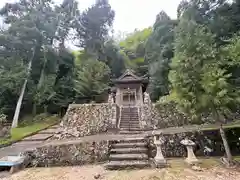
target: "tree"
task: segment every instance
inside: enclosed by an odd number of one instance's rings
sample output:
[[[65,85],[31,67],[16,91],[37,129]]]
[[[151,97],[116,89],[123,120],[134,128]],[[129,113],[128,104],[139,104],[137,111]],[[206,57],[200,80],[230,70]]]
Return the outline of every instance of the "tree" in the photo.
[[[125,58],[125,66],[130,69],[133,69],[137,75],[141,76],[145,76],[148,75],[148,65],[144,58],[145,54],[145,48],[147,40],[151,34],[152,32],[152,28],[146,28],[142,30],[136,30],[132,33],[131,33],[123,40],[119,43],[119,44],[121,51],[121,52]]]
[[[109,86],[109,78],[110,70],[108,66],[104,63],[93,59],[87,59],[89,60],[84,60],[78,64],[77,65],[77,69],[75,83],[76,98],[79,99],[84,98],[88,98],[95,101],[94,97],[103,93],[103,92],[108,90]]]
[[[180,18],[182,17],[189,18],[195,21],[199,24],[204,24],[202,25],[208,26],[215,35],[215,40],[218,46],[219,46],[226,43],[225,40],[231,38],[233,34],[239,31],[240,29],[240,24],[239,22],[240,18],[240,14],[239,1],[217,0],[210,0],[212,1],[204,0],[192,0],[188,1],[184,0],[179,4],[178,9],[178,17]]]
[[[115,40],[109,40],[104,43],[103,52],[105,53],[103,53],[105,57],[102,58],[104,59],[103,62],[105,62],[107,66],[108,65],[111,71],[111,78],[116,78],[120,77],[124,70],[126,65],[125,64],[126,58],[125,54],[121,51],[120,47],[113,41]]]
[[[19,58],[23,58],[27,60],[28,68],[28,73],[31,78],[38,77],[42,77],[43,73],[39,73],[42,75],[35,74],[41,71],[41,66],[45,66],[45,63],[40,62],[41,58],[42,45],[46,45],[51,44],[53,37],[55,33],[55,18],[51,0],[36,0],[32,1],[26,0],[22,0],[18,2],[11,4],[7,4],[2,8],[0,13],[4,18],[4,22],[9,25],[8,32],[9,37],[13,40],[11,45],[20,50],[22,57]],[[12,127],[16,127],[18,123],[18,119],[23,98],[27,84],[29,76],[28,76],[23,83],[22,88],[16,108],[15,114],[13,120]],[[19,46],[20,42],[24,44],[23,46]],[[34,81],[37,83],[38,82],[38,78]],[[30,70],[33,69],[33,71]]]
[[[207,112],[213,115],[214,120],[218,122],[225,123],[224,115],[230,111],[229,106],[231,104],[238,104],[239,100],[238,96],[239,92],[228,82],[232,74],[227,73],[226,65],[233,65],[228,60],[224,52],[222,55],[220,50],[219,52],[214,41],[214,37],[209,29],[191,20],[182,18],[177,29],[175,51],[175,55],[171,65],[172,69],[170,72],[169,77],[172,87],[171,92],[171,96],[176,102],[180,109],[191,115],[193,119],[201,116],[202,113]],[[232,162],[232,157],[225,133],[221,125],[220,127],[220,132],[223,142],[228,162]]]
[[[76,68],[76,57],[74,57],[73,53],[70,52],[66,49],[62,49],[60,53],[59,52],[58,63],[58,67],[57,74],[56,78],[54,82],[54,94],[49,100],[49,104],[52,104],[58,108],[59,108],[61,115],[63,110],[67,108],[69,104],[73,102],[75,98],[74,82],[75,80],[74,71]]]
[[[169,68],[169,63],[170,63],[174,53],[173,52],[174,33],[174,29],[177,24],[177,20],[171,20],[169,16],[164,12],[162,11],[157,15],[155,23],[153,27],[153,31],[148,40],[147,41],[146,45],[145,60],[147,61],[149,65],[150,83],[149,88],[150,86],[151,97],[154,101],[158,100],[160,96],[163,96],[168,94],[169,92],[169,88],[168,75],[170,67]]]
[[[101,59],[101,55],[103,52],[102,53],[104,43],[107,38],[109,34],[109,30],[112,26],[113,21],[114,19],[115,13],[111,8],[110,3],[109,5],[108,0],[97,0],[96,3],[86,10],[81,13],[81,15],[78,19],[77,26],[78,26],[77,31],[77,35],[79,39],[79,41],[78,46],[84,48],[87,54],[91,55],[98,59]]]
[[[15,107],[15,102],[17,101],[17,97],[19,93],[22,82],[26,76],[26,69],[22,62],[21,61],[15,62],[15,60],[14,59],[10,57],[6,58],[1,56],[0,60],[1,64],[0,69],[0,79],[1,83],[0,92],[0,97],[1,95],[0,102],[1,112],[2,112],[7,115],[12,115],[13,111],[12,111]]]
[[[45,113],[48,109],[56,113],[56,109],[60,111],[67,107],[69,103],[73,102],[75,97],[84,96],[86,95],[91,97],[101,92],[107,88],[109,81],[108,77],[109,69],[107,65],[110,65],[114,74],[118,73],[120,65],[124,69],[124,63],[118,50],[115,52],[113,43],[105,43],[109,38],[109,31],[111,28],[114,17],[114,12],[109,4],[107,0],[99,0],[92,6],[80,14],[76,0],[65,0],[59,5],[54,4],[52,0],[21,0],[14,3],[6,3],[4,7],[0,10],[0,15],[5,27],[0,29],[0,60],[2,63],[0,68],[2,87],[0,90],[1,95],[0,99],[1,109],[6,112],[12,115],[13,107],[16,104],[14,120],[12,124],[13,128],[17,126],[21,108],[25,111],[31,107],[33,115],[44,106]],[[77,66],[73,55],[65,46],[66,41],[70,41],[74,32],[79,41],[79,46],[83,48],[84,53],[83,63]],[[88,84],[93,83],[94,88],[89,91],[85,89],[84,83]],[[113,61],[114,57],[119,57],[117,61]],[[94,76],[95,74],[100,75],[100,79]],[[85,71],[85,68],[89,70],[90,75]],[[87,77],[91,77],[86,81],[83,80]],[[16,78],[18,74],[20,78]],[[84,60],[89,60],[89,63]],[[80,83],[83,83],[81,88]],[[93,61],[94,58],[97,62]]]

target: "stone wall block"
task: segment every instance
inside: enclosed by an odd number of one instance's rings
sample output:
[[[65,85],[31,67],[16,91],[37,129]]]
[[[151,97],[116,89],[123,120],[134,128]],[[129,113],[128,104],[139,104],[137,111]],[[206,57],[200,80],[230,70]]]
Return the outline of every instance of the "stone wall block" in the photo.
[[[61,166],[80,165],[89,164],[106,161],[108,157],[108,141],[101,141],[99,142],[80,142],[77,144],[63,144],[55,146],[53,145],[49,145],[40,147],[28,152],[28,155],[32,157],[33,159],[32,164],[30,165],[35,166],[43,167],[54,166]]]
[[[116,105],[114,104],[107,103],[103,103],[101,104],[88,104],[70,105],[68,109],[66,114],[61,123],[61,128],[58,132],[58,133],[59,134],[54,136],[55,139],[61,139],[73,137],[78,137],[100,133],[106,132],[109,128],[115,127],[114,122],[116,123]]]

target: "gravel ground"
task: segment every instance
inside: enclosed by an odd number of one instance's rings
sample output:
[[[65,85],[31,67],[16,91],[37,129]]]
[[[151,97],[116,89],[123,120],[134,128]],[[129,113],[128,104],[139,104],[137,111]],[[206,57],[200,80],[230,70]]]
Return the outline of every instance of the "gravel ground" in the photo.
[[[192,169],[186,168],[172,169],[174,168],[158,169],[132,170],[124,171],[106,171],[101,165],[95,166],[68,167],[44,168],[35,168],[27,169],[23,171],[17,173],[9,177],[1,178],[1,180],[94,180],[95,178],[103,180],[240,180],[240,171],[235,170],[231,170],[217,167],[199,172],[193,171]]]

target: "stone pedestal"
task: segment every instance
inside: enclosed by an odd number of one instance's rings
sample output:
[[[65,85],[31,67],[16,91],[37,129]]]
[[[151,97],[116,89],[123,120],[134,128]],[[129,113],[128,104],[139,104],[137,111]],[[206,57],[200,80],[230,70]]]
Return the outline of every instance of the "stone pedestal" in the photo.
[[[162,153],[162,146],[164,143],[164,141],[162,137],[154,135],[154,144],[156,145],[156,149],[157,151],[156,155],[154,159],[154,162],[157,168],[164,167],[167,165],[166,159],[164,157]]]
[[[193,147],[195,146],[195,143],[192,141],[186,138],[187,139],[182,140],[181,143],[182,144],[186,146],[187,150],[187,158],[184,160],[189,164],[195,164],[199,162],[195,155],[193,151]]]
[[[186,146],[187,150],[188,156],[186,159],[186,162],[190,164],[193,164],[198,162],[198,160],[195,155],[193,151],[193,146]]]
[[[116,126],[117,120],[116,122],[117,118],[117,112],[116,108],[117,108],[115,104],[112,104],[112,108],[111,106],[112,110],[112,128],[115,128],[113,129],[117,128],[117,124]]]

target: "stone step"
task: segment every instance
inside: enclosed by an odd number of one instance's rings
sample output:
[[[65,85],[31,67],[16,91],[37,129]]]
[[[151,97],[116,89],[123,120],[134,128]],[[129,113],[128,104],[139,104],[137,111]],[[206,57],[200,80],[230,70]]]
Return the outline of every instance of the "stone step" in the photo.
[[[125,118],[138,119],[138,116],[121,116],[121,118]]]
[[[118,134],[131,135],[136,134],[140,134],[143,132],[139,130],[140,131],[132,131],[126,130],[122,130],[118,132],[120,133]]]
[[[138,115],[138,112],[136,112],[130,111],[132,112],[125,111],[127,112],[122,111],[122,115],[127,115],[125,114],[132,115]]]
[[[135,125],[125,124],[121,124],[120,127],[122,130],[129,129],[129,128],[133,130],[136,129],[138,130],[140,127],[139,125]]]
[[[146,160],[148,159],[148,155],[144,153],[140,153],[136,154],[110,154],[109,159],[112,161],[117,161],[132,160]]]
[[[55,126],[51,126],[50,128],[53,129],[57,129],[61,126],[57,125],[53,125]]]
[[[137,109],[133,109],[125,108],[121,110],[123,111],[121,112],[138,112],[138,110]]]
[[[126,127],[131,126],[139,127],[139,122],[138,124],[126,123],[120,123],[120,126],[128,126]]]
[[[123,113],[120,115],[125,116],[138,116],[138,113]]]
[[[111,161],[107,163],[106,163],[104,167],[109,170],[128,169],[139,169],[144,168],[151,167],[151,165],[148,161],[142,160],[140,161]]]
[[[124,125],[123,126],[125,125],[128,126],[130,125],[131,126],[139,126],[139,123],[134,123],[134,124],[130,122],[131,123],[122,122],[124,123],[120,123],[120,126]]]
[[[120,123],[128,123],[135,124],[139,124],[139,120],[137,119],[138,120],[134,120],[126,119],[128,120],[124,119],[121,119]]]
[[[137,115],[138,117],[138,112],[122,112],[122,115]]]
[[[120,125],[125,125],[129,126],[127,125],[135,126],[139,126],[139,122],[137,123],[127,122],[129,123],[125,122],[121,122],[123,123],[120,123]]]
[[[125,127],[120,126],[120,131],[140,131],[142,130],[138,127],[133,128],[135,127],[128,127],[128,126],[124,128]]]
[[[120,125],[139,125],[139,122],[120,122]]]
[[[126,137],[123,139],[118,140],[114,140],[110,141],[111,144],[122,143],[142,143],[146,142],[146,140],[145,136],[140,136],[142,137]]]
[[[133,122],[131,121],[135,122],[133,121],[138,122],[139,120],[139,118],[121,118],[121,122],[122,121],[130,122],[128,121]]]
[[[143,147],[139,147],[137,148],[125,148],[111,149],[110,152],[112,154],[134,154],[143,153],[147,153],[148,151],[148,149]]]
[[[114,148],[116,149],[120,148],[118,149],[123,148],[132,148],[143,147],[143,148],[147,146],[147,143],[145,142],[129,143],[130,142],[120,142],[122,143],[112,144],[113,149]]]
[[[124,123],[127,124],[139,124],[139,121],[133,121],[135,122],[129,121],[121,121],[120,124]]]
[[[141,131],[140,127],[138,126],[120,126],[120,131]]]
[[[21,140],[22,141],[45,141],[53,136],[53,134],[35,134],[35,135],[27,137]]]
[[[139,122],[139,119],[138,118],[136,119],[125,118],[121,118],[121,122]]]
[[[44,130],[38,132],[38,134],[52,134],[56,133],[57,129],[53,129],[52,128]]]

